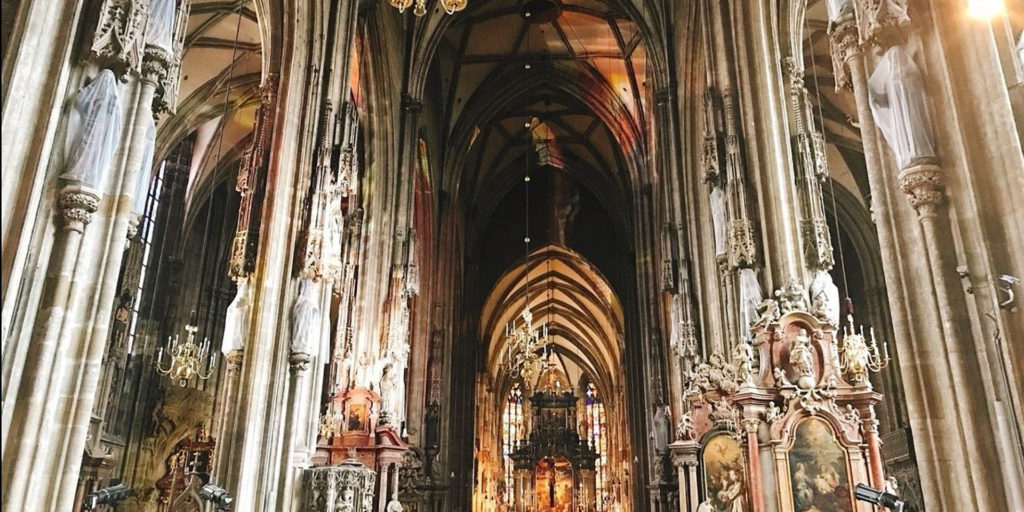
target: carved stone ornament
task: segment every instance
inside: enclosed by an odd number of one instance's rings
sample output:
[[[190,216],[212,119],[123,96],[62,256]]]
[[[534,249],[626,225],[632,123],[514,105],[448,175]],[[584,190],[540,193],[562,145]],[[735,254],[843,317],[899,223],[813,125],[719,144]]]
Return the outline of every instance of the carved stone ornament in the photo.
[[[144,32],[148,18],[148,0],[104,0],[99,10],[99,19],[90,49],[91,56],[103,67],[107,67],[122,75],[129,71],[137,71],[142,60],[145,41]]]
[[[91,222],[92,215],[98,210],[100,198],[97,192],[80,186],[67,186],[61,192],[60,198],[61,212],[65,230],[83,233],[86,226]]]
[[[830,45],[830,51],[832,59],[836,93],[845,90],[852,90],[852,79],[849,72],[849,66],[852,60],[861,54],[860,38],[855,20],[852,14],[829,25]]]
[[[312,358],[310,354],[302,352],[292,352],[289,356],[289,366],[292,373],[299,373],[307,371]]]
[[[802,285],[794,278],[790,278],[786,286],[776,291],[775,293],[782,315],[794,311],[809,311],[807,295]]]
[[[375,477],[375,473],[356,459],[350,459],[337,466],[311,468],[304,471],[305,510],[311,512],[371,512]]]
[[[753,230],[753,225],[750,220],[742,218],[729,219],[727,226],[728,256],[728,262],[731,269],[753,266],[756,262],[757,253]]]
[[[906,194],[911,205],[917,212],[920,218],[933,217],[937,214],[938,207],[942,205],[944,198],[944,187],[940,169],[936,164],[923,163],[908,167],[899,174],[899,182],[901,190]]]
[[[801,222],[803,238],[805,246],[805,257],[809,266],[815,269],[826,270],[831,269],[834,265],[834,258],[829,229],[826,219],[820,218],[814,219],[806,219]]]
[[[694,439],[694,421],[692,411],[688,411],[682,415],[677,425],[676,432],[676,439],[689,440]]]
[[[904,40],[911,21],[907,13],[907,0],[857,0],[857,12],[861,20],[863,37],[864,41],[868,42],[883,49],[899,44]]]

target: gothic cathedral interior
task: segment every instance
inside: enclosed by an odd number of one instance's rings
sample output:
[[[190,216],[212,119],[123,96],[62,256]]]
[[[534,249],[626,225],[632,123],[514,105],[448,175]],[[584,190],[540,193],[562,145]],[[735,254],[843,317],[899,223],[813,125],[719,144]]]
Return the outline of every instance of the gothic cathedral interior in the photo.
[[[1024,512],[1024,0],[2,0],[2,507],[12,512],[303,512]]]

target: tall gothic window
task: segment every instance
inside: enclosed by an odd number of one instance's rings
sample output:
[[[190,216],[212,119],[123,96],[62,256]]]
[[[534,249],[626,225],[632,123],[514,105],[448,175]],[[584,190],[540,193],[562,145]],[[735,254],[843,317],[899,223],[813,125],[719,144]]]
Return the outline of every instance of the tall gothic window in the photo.
[[[132,310],[128,333],[129,335],[128,349],[130,353],[134,343],[143,291],[150,264],[154,229],[165,175],[166,161],[161,163],[156,174],[152,179],[148,190],[143,214],[140,219],[138,239],[141,245],[141,252],[140,265],[134,299],[132,303]]]
[[[597,389],[592,382],[588,382],[585,397],[585,409],[587,421],[588,434],[591,442],[599,457],[595,460],[595,487],[597,510],[605,510],[605,500],[607,461],[607,449],[606,422],[604,406]]]
[[[521,385],[517,382],[509,393],[504,408],[502,419],[502,449],[505,472],[505,488],[504,499],[506,503],[511,505],[513,499],[514,471],[514,466],[511,456],[517,442],[526,436],[523,412],[523,393]]]

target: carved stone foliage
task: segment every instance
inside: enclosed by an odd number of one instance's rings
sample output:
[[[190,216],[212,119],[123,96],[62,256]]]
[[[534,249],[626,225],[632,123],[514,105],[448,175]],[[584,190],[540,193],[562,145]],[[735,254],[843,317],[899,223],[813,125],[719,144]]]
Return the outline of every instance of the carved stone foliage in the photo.
[[[60,196],[61,212],[64,223],[64,230],[71,231],[84,232],[85,227],[91,222],[93,213],[97,211],[99,204],[99,195],[93,191],[82,187],[68,186],[63,189]]]
[[[835,81],[835,90],[839,92],[846,90],[852,90],[852,80],[849,70],[849,64],[851,60],[861,53],[859,35],[855,20],[850,16],[829,25],[830,45]]]
[[[104,0],[99,9],[99,19],[90,48],[90,53],[100,66],[109,68],[121,75],[129,71],[138,70],[142,60],[145,42],[144,34],[148,16],[148,0]]]
[[[311,512],[371,512],[372,507],[375,473],[360,462],[351,454],[350,459],[337,466],[312,468],[304,470],[304,478],[305,510]]]
[[[901,189],[908,197],[909,202],[921,218],[936,216],[938,207],[944,203],[944,188],[940,168],[933,164],[920,164],[909,167],[899,174],[899,182]]]
[[[862,40],[879,47],[884,48],[901,43],[904,39],[911,21],[907,13],[907,0],[858,0],[855,5],[857,15],[861,23]]]

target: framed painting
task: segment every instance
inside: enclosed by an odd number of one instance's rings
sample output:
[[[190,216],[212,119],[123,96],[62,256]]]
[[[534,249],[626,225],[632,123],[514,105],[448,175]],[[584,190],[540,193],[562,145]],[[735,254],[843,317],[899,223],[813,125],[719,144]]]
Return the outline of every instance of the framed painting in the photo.
[[[847,454],[837,441],[830,427],[821,420],[811,418],[798,424],[794,436],[794,442],[789,454],[789,464],[792,495],[795,512],[852,512],[854,508],[848,469]]]
[[[709,509],[715,512],[747,512],[747,494],[745,478],[745,466],[741,448],[737,440],[727,434],[719,434],[709,439],[704,445],[702,458],[705,484],[705,498],[702,504],[705,511]]]

